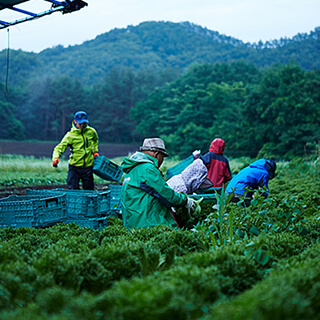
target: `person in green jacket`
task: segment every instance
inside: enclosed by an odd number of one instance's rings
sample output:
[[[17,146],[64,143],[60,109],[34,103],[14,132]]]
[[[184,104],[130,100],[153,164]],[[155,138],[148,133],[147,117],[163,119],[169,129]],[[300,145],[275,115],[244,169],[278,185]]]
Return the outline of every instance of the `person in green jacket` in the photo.
[[[72,123],[71,131],[67,132],[59,144],[54,147],[52,158],[52,165],[57,168],[60,156],[64,153],[68,146],[70,148],[71,154],[69,158],[69,167],[67,181],[68,189],[80,189],[79,182],[82,181],[82,186],[84,190],[94,190],[93,167],[93,159],[99,156],[98,149],[99,138],[96,130],[88,125],[89,124],[87,113],[83,111],[77,111],[74,116],[74,120]]]
[[[166,225],[174,227],[178,227],[177,223],[174,218],[171,207],[184,206],[190,210],[194,210],[196,206],[195,201],[184,194],[176,192],[167,185],[159,168],[167,154],[163,140],[156,138],[148,138],[143,141],[143,144],[138,152],[134,153],[130,158],[124,158],[122,165],[123,170],[126,174],[124,180],[121,195],[121,203],[123,223],[127,228],[140,227],[152,227],[158,225]]]

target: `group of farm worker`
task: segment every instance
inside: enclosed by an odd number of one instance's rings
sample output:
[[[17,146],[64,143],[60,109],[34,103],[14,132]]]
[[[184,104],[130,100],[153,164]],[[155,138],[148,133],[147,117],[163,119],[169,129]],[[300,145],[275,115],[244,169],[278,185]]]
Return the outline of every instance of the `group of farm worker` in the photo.
[[[124,158],[122,165],[125,176],[121,196],[121,203],[123,222],[126,227],[151,227],[162,224],[177,227],[177,223],[173,208],[183,206],[192,211],[196,206],[196,201],[188,196],[198,189],[221,188],[229,181],[225,191],[232,194],[231,202],[237,202],[244,198],[244,205],[249,206],[254,193],[259,187],[264,188],[264,195],[269,196],[268,181],[274,177],[276,168],[276,162],[270,159],[259,159],[240,171],[236,176],[232,178],[228,160],[224,155],[225,143],[220,137],[213,140],[207,153],[202,157],[198,151],[194,151],[194,161],[182,173],[175,176],[166,181],[159,169],[165,157],[169,156],[166,150],[164,141],[159,138],[146,138],[139,150],[129,158]]]
[[[213,140],[207,153],[202,156],[198,150],[193,153],[194,161],[180,174],[174,176],[166,182],[159,168],[163,162],[164,158],[168,156],[163,139],[158,138],[146,138],[139,150],[130,157],[125,157],[121,165],[125,175],[121,195],[121,204],[123,223],[127,228],[138,227],[152,227],[158,225],[178,226],[174,208],[179,207],[186,207],[190,212],[196,209],[196,201],[189,196],[197,190],[210,190],[210,188],[224,188],[227,182],[226,191],[232,195],[231,202],[237,202],[244,198],[244,205],[249,206],[254,193],[259,187],[264,188],[264,194],[267,198],[269,191],[267,182],[275,176],[276,162],[270,159],[260,159],[255,161],[232,178],[228,160],[224,155],[225,143],[220,137]],[[71,153],[69,160],[67,183],[69,189],[80,189],[80,180],[84,190],[94,190],[93,167],[94,158],[99,157],[98,148],[98,135],[95,129],[89,126],[87,112],[79,111],[74,114],[71,130],[67,132],[59,144],[53,149],[52,166],[57,167],[60,157],[69,146]]]

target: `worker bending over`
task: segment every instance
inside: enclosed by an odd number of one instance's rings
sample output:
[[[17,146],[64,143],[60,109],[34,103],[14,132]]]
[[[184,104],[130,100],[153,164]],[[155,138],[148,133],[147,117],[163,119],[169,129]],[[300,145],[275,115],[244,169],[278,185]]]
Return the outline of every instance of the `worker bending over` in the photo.
[[[123,170],[126,174],[125,176],[121,194],[121,203],[123,222],[124,226],[129,228],[138,227],[152,227],[158,225],[165,225],[178,227],[170,207],[184,206],[190,210],[194,210],[196,206],[195,201],[182,193],[178,193],[168,186],[163,177],[162,173],[159,169],[164,159],[168,154],[166,151],[164,142],[159,138],[148,138],[143,141],[143,144],[138,152],[134,153],[130,158],[124,158],[122,165]]]

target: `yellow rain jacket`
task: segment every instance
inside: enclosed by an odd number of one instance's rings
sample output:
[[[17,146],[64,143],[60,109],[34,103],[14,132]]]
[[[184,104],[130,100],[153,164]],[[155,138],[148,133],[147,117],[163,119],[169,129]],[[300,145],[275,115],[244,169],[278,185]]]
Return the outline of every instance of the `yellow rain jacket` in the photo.
[[[52,159],[60,158],[69,145],[71,154],[69,160],[69,164],[78,167],[88,167],[93,166],[93,153],[98,152],[98,144],[99,140],[98,135],[95,129],[89,126],[83,129],[77,129],[73,121],[71,131],[67,132],[61,141],[54,149]]]

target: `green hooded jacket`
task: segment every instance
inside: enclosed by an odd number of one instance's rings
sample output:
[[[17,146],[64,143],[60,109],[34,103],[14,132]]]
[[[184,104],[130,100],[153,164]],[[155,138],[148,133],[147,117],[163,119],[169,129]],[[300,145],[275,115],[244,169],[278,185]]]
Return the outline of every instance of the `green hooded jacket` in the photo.
[[[69,145],[71,153],[69,160],[69,164],[78,167],[88,167],[93,166],[93,153],[98,152],[98,144],[99,140],[98,135],[95,129],[89,126],[83,129],[76,128],[73,121],[72,125],[71,130],[67,132],[59,144],[54,148],[53,153],[52,159],[60,158],[60,156],[64,153]]]
[[[170,208],[176,206],[185,205],[187,202],[187,196],[176,192],[167,185],[160,171],[157,166],[157,159],[142,152],[137,152],[129,158],[124,158],[122,165],[123,170],[126,174],[125,176],[121,194],[121,203],[123,222],[124,226],[129,228],[138,227],[152,227],[158,225],[165,225],[177,227]]]

